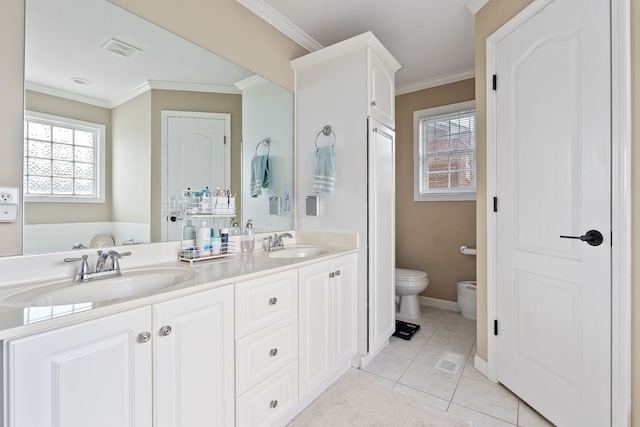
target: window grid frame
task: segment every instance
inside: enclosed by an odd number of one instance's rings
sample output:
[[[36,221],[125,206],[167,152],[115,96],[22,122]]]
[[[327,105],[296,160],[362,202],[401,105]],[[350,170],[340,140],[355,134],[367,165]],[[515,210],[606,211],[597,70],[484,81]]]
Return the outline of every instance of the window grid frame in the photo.
[[[475,100],[416,111],[414,111],[414,201],[476,200],[477,175],[476,124],[476,117]],[[428,145],[438,139],[442,140],[442,135],[430,140],[427,134],[429,124],[441,123],[446,121],[446,149],[428,151]],[[461,175],[470,172],[473,187],[451,187],[452,179],[456,173]],[[429,188],[429,175],[446,174],[447,188]],[[451,132],[451,124],[456,120],[462,120],[471,117],[470,129],[465,132]],[[462,135],[468,135],[473,148],[453,148],[452,140]],[[470,168],[452,167],[452,159],[471,155],[472,163]],[[429,159],[446,159],[446,170],[429,171]]]
[[[25,111],[23,145],[24,149],[23,160],[23,180],[25,201],[30,202],[79,203],[105,203],[104,193],[105,157],[105,139],[106,125],[30,111]],[[76,143],[75,135],[77,131],[94,133],[93,152],[93,163],[80,161],[76,157],[76,147],[87,148],[91,147]],[[47,177],[52,180],[51,193],[29,193],[29,177]],[[51,126],[52,131],[49,140],[44,140],[35,138],[31,139],[28,134],[28,123],[33,123]],[[50,162],[51,173],[47,175],[41,175],[29,174],[28,167],[29,159],[38,159]],[[49,157],[29,156],[28,146],[30,142],[49,144]],[[66,193],[54,194],[53,178],[68,179],[72,180],[72,193]],[[69,129],[73,132],[73,137],[69,143],[55,141],[53,127]],[[71,160],[55,159],[53,151],[56,144],[71,146]],[[54,161],[64,161],[71,164],[71,176],[56,176],[54,170]],[[93,194],[77,194],[76,181],[93,181]],[[93,165],[93,177],[89,179],[77,176],[77,165]]]

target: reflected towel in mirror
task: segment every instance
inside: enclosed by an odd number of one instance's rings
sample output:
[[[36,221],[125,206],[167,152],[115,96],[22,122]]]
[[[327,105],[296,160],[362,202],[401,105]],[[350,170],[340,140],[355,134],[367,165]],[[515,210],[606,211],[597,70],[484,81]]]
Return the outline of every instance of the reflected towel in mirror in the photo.
[[[251,166],[250,189],[250,193],[251,197],[257,197],[262,194],[262,188],[268,188],[269,184],[269,160],[267,155],[257,155],[252,158]]]
[[[313,183],[313,193],[333,193],[335,181],[335,152],[333,146],[323,146],[316,149],[316,156]]]

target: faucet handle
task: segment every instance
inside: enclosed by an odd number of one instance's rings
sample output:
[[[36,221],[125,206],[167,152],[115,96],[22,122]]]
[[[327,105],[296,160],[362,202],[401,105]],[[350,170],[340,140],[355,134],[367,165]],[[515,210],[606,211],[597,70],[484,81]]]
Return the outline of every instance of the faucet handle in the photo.
[[[120,270],[119,261],[118,261],[121,257],[125,256],[129,256],[133,254],[130,252],[118,253],[117,251],[111,250],[109,252],[112,261],[111,270]]]
[[[88,259],[88,255],[84,255],[80,258],[66,258],[65,257],[64,262],[74,262],[81,261],[82,263],[78,270],[78,275],[85,275],[90,273],[90,271],[87,259]]]

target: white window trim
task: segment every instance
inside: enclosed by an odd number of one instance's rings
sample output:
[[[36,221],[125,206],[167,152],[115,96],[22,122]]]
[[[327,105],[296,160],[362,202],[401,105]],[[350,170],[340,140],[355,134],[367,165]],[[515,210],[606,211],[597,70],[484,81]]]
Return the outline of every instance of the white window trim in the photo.
[[[97,142],[96,151],[98,159],[95,165],[95,177],[97,193],[96,196],[68,196],[46,195],[33,195],[25,193],[24,198],[25,202],[64,203],[105,203],[105,154],[106,156],[105,142],[106,126],[101,124],[42,113],[30,111],[25,111],[25,121],[31,118],[44,120],[62,125],[73,125],[79,127],[84,127],[93,130],[98,129],[99,136]]]
[[[414,162],[414,201],[476,201],[476,190],[466,190],[454,191],[444,190],[435,194],[424,195],[420,193],[420,153],[419,130],[420,117],[442,115],[462,110],[475,109],[476,104],[474,100],[437,107],[415,111],[413,115],[414,141],[414,150],[413,154]],[[477,168],[476,170],[476,186],[477,184]]]

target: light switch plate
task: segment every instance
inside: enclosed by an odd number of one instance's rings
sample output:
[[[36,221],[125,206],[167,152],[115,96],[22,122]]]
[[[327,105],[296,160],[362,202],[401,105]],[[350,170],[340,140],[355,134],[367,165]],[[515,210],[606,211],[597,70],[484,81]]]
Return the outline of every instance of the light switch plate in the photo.
[[[16,222],[17,216],[18,206],[13,204],[8,204],[6,205],[0,204],[0,222]]]

